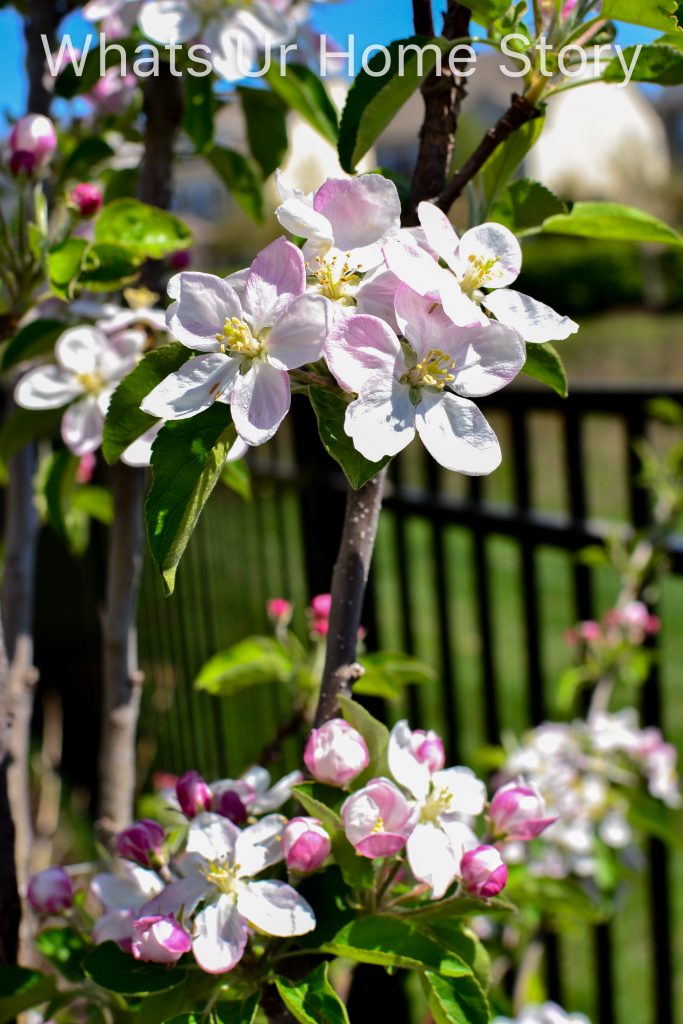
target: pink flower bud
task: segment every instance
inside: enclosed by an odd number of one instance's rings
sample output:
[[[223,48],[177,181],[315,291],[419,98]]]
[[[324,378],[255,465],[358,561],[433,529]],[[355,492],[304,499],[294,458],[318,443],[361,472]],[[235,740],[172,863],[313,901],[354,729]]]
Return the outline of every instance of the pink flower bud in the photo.
[[[238,793],[233,790],[226,789],[218,793],[213,797],[212,804],[212,811],[217,814],[224,817],[237,826],[242,826],[247,820],[248,816],[248,812],[246,807]]]
[[[329,721],[319,728],[312,730],[305,747],[304,761],[309,772],[316,780],[333,785],[343,786],[357,777],[369,764],[369,752],[363,736],[344,720],[337,718]]]
[[[89,452],[81,457],[76,472],[76,481],[81,484],[86,484],[90,482],[93,476],[97,463],[97,459],[95,453]]]
[[[505,785],[495,793],[489,808],[489,815],[496,838],[511,840],[529,841],[535,838],[557,818],[555,817],[545,817],[545,802],[536,789],[523,783],[512,782]]]
[[[191,937],[173,916],[156,915],[139,918],[134,923],[134,937],[132,943],[132,955],[139,960],[169,964],[177,962],[181,956],[190,951],[192,944]]]
[[[146,868],[153,867],[163,861],[162,848],[165,836],[163,828],[155,821],[151,819],[142,819],[135,822],[117,835],[116,842],[116,850],[119,856],[132,861]]]
[[[282,622],[287,623],[291,620],[293,609],[292,603],[283,598],[275,598],[267,601],[267,612],[270,619],[275,625]]]
[[[320,821],[311,817],[296,817],[289,822],[284,830],[282,840],[282,848],[288,870],[301,874],[310,873],[320,868],[330,853],[331,849],[330,837]]]
[[[196,771],[190,771],[183,774],[178,780],[176,787],[176,794],[182,811],[190,820],[200,813],[211,810],[212,804],[212,792],[200,774]]]
[[[442,770],[445,765],[445,753],[442,739],[434,731],[414,730],[412,734],[413,750],[416,761],[426,765],[431,773]]]
[[[474,849],[466,852],[462,857],[460,871],[463,884],[468,893],[479,898],[488,899],[498,895],[506,885],[508,877],[508,869],[503,861],[499,852],[493,846],[482,845]]]
[[[13,177],[19,177],[23,175],[30,178],[33,174],[36,166],[36,161],[34,155],[29,152],[20,150],[11,154],[8,163],[9,170]]]
[[[332,601],[331,594],[320,594],[312,598],[310,605],[311,610],[317,618],[328,618],[330,614]]]
[[[19,119],[10,134],[9,145],[12,154],[20,153],[30,153],[33,157],[35,162],[34,167],[39,170],[48,163],[57,146],[57,138],[55,129],[51,120],[43,115],[29,114]]]
[[[35,874],[30,878],[27,893],[27,899],[32,909],[39,914],[52,915],[62,913],[71,907],[73,901],[74,889],[71,880],[65,870],[60,867],[51,867]]]
[[[101,207],[103,203],[103,195],[99,188],[89,183],[81,183],[72,190],[70,197],[70,203],[81,217],[88,218],[94,215]]]
[[[329,632],[329,619],[320,618],[314,620],[311,629],[312,633],[314,637],[326,637]]]
[[[588,620],[579,624],[579,634],[581,639],[588,643],[594,643],[599,641],[602,636],[602,630],[599,623],[593,620]]]
[[[415,811],[398,788],[387,779],[378,778],[346,799],[341,809],[341,814],[346,836],[359,854],[370,859],[391,856],[403,847],[412,832],[416,822]]]
[[[162,771],[155,771],[152,776],[152,785],[155,791],[159,792],[170,791],[175,792],[179,778],[177,775]]]
[[[187,250],[181,250],[170,255],[168,262],[170,268],[177,272],[185,270],[191,265],[192,260],[191,253]]]

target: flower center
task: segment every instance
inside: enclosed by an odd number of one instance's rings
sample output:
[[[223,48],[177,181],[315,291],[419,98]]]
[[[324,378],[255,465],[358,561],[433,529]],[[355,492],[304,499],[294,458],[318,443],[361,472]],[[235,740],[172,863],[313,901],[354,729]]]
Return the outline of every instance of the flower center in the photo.
[[[382,817],[378,816],[374,825],[372,829],[372,834],[377,834],[385,832],[385,824]]]
[[[342,264],[337,254],[329,258],[316,257],[317,269],[311,270],[310,275],[317,283],[314,289],[330,300],[346,305],[354,305],[352,291],[358,284],[360,280],[359,273],[363,269],[361,265],[353,266],[350,262],[350,253],[346,253],[344,262]]]
[[[420,812],[420,819],[422,822],[433,823],[440,819],[441,815],[449,810],[452,799],[452,793],[447,789],[443,787],[439,789],[433,789],[428,796],[423,805]]]
[[[150,308],[155,304],[160,297],[158,293],[154,292],[146,287],[140,287],[136,288],[126,288],[123,292],[124,297],[130,309],[134,311]]]
[[[468,265],[459,283],[462,291],[471,297],[483,286],[489,285],[491,281],[502,276],[501,269],[494,269],[500,258],[495,256],[485,259],[473,253],[468,256]]]
[[[234,317],[225,320],[223,333],[215,336],[221,344],[221,350],[236,355],[240,355],[250,359],[255,359],[262,355],[263,349],[260,340],[254,336],[249,326],[246,322]]]
[[[104,384],[104,380],[100,373],[94,372],[78,374],[76,379],[86,393],[93,395],[99,394]]]
[[[402,383],[406,383],[410,388],[432,387],[443,390],[447,384],[453,381],[455,377],[450,371],[455,368],[455,362],[451,356],[438,349],[431,349],[422,361],[411,367],[401,380]]]
[[[229,866],[221,862],[214,862],[208,865],[204,873],[207,881],[224,894],[229,895],[236,895],[237,883],[240,869],[240,865]]]

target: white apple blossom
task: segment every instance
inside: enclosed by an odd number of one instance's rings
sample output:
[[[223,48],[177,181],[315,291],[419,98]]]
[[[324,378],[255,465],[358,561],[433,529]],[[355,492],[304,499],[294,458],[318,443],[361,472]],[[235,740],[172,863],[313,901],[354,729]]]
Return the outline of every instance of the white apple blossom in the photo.
[[[203,813],[193,819],[189,827],[186,849],[188,855],[184,863],[185,877],[173,883],[143,908],[143,915],[170,914],[181,917],[184,923],[193,918],[193,953],[200,967],[209,973],[220,974],[231,970],[242,959],[250,928],[271,936],[288,937],[305,934],[315,928],[315,917],[308,903],[289,884],[273,879],[254,881],[254,876],[283,860],[282,835],[287,822],[281,815],[269,815],[242,832],[227,819],[211,813]]]
[[[163,889],[163,884],[155,872],[121,859],[115,863],[116,873],[107,872],[96,875],[91,882],[91,890],[102,905],[105,912],[97,921],[94,927],[93,937],[97,944],[113,940],[129,950],[134,934],[133,923],[140,909],[151,899],[159,895]]]
[[[460,326],[485,325],[491,322],[486,313],[492,314],[498,322],[519,332],[527,342],[545,342],[565,339],[578,330],[578,325],[566,316],[562,316],[543,303],[508,287],[519,275],[522,262],[521,248],[514,234],[501,224],[487,223],[471,228],[460,239],[445,214],[432,204],[423,202],[418,210],[421,225],[428,244],[445,266],[438,263],[422,248],[397,241],[385,247],[384,251],[387,267],[401,280],[423,296],[429,296],[442,303],[444,310],[453,323]]]
[[[169,375],[141,402],[142,410],[164,420],[188,419],[219,401],[229,403],[237,432],[248,445],[260,445],[271,438],[288,412],[291,394],[288,371],[319,359],[329,328],[329,303],[322,296],[306,294],[305,266],[300,250],[281,237],[261,252],[248,271],[225,280],[209,274],[185,271],[172,278],[167,288],[173,301],[167,311],[168,333],[187,346],[202,353],[186,362],[179,370]]]
[[[520,1011],[519,1015],[514,1018],[498,1017],[494,1019],[493,1024],[590,1024],[589,1020],[583,1013],[568,1013],[553,1002],[527,1006]]]
[[[248,769],[237,779],[226,779],[217,781],[210,786],[214,799],[226,792],[236,793],[248,814],[261,815],[280,809],[292,796],[292,788],[304,780],[303,773],[299,770],[292,771],[272,785],[270,773],[263,767],[256,765]]]
[[[404,341],[399,338],[383,320],[362,314],[337,320],[325,348],[327,363],[341,387],[359,396],[347,408],[344,427],[360,454],[375,462],[398,453],[410,443],[417,432],[428,451],[445,468],[471,475],[490,474],[500,464],[501,454],[497,438],[481,412],[469,398],[493,393],[511,381],[525,363],[525,349],[520,335],[497,324],[466,329],[455,327],[438,304],[402,285],[395,296],[395,313]]]

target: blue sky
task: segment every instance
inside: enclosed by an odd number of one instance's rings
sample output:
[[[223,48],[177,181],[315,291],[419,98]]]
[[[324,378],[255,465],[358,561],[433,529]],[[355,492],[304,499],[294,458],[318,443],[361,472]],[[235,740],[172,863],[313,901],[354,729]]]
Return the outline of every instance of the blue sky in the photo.
[[[342,2],[315,5],[314,24],[316,29],[344,43],[350,31],[355,35],[356,54],[361,54],[366,47],[374,43],[384,43],[410,35],[412,30],[410,0],[342,0]],[[24,48],[19,18],[13,10],[6,8],[0,11],[0,65],[3,69],[0,96],[0,111],[17,116],[25,110],[25,84],[23,72]],[[618,37],[623,45],[647,41],[655,34],[632,26],[622,26]],[[85,24],[80,16],[74,16],[65,24],[75,40],[83,33]],[[439,0],[434,4],[437,12],[445,7],[445,0]]]

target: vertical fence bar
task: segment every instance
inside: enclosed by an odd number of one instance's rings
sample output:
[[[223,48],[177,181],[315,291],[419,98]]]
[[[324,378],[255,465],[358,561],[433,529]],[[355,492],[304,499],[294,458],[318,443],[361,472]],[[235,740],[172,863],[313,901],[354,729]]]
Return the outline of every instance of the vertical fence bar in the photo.
[[[407,554],[409,550],[407,537],[405,511],[403,503],[403,486],[402,463],[400,457],[393,461],[391,478],[395,489],[394,511],[395,523],[395,547],[399,584],[399,605],[405,653],[415,654],[415,637],[410,598],[410,585]],[[410,687],[408,694],[408,710],[410,721],[416,723],[420,721],[419,701],[416,687]]]
[[[481,648],[483,678],[485,734],[488,742],[495,745],[500,741],[500,719],[495,675],[494,642],[491,611],[492,607],[485,533],[476,519],[473,529],[475,583],[477,616]],[[470,500],[477,506],[481,506],[483,493],[481,477],[471,477],[469,483]]]

